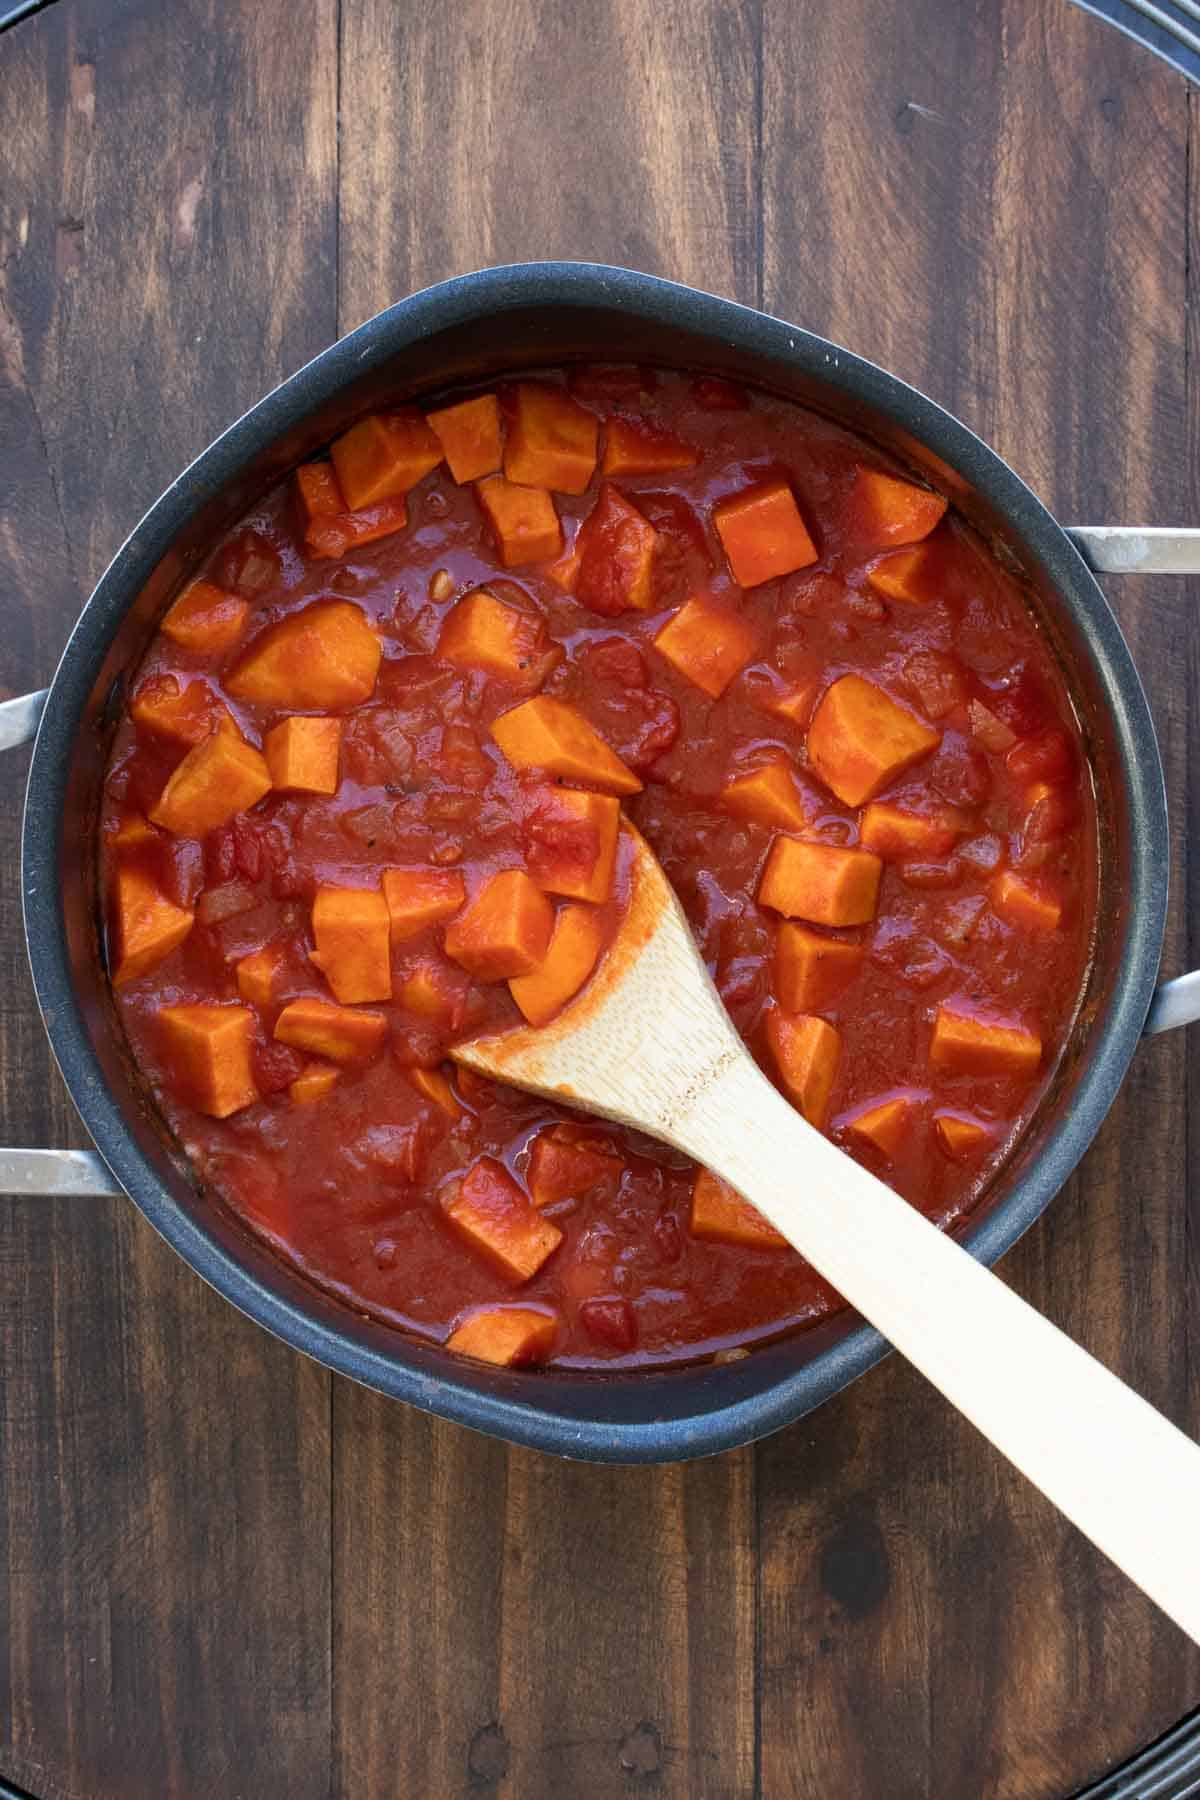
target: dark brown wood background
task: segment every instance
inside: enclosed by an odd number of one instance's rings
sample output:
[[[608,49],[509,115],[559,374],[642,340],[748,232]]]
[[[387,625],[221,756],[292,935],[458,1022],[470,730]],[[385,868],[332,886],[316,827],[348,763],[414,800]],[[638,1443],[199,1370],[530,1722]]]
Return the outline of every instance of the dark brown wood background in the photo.
[[[337,335],[413,288],[482,264],[559,255],[631,264],[767,307],[883,361],[986,435],[1066,520],[1185,522],[1197,509],[1193,102],[1180,76],[1062,0],[434,0],[62,0],[0,34],[0,683],[11,693],[42,685],[101,566],[168,478],[235,415]],[[571,1467],[433,1423],[305,1363],[209,1293],[125,1203],[0,1200],[0,1772],[45,1800],[494,1796],[995,1800],[1067,1795],[1200,1704],[1200,1657],[907,1369],[893,1360],[814,1416],[756,1448],[680,1469]],[[1178,1033],[1147,1045],[1082,1172],[1004,1266],[1007,1278],[1189,1430],[1200,1430],[1200,1059]],[[1195,584],[1112,583],[1160,728],[1177,841],[1168,969],[1200,959],[1200,765],[1200,625]],[[23,757],[9,756],[0,793],[0,1121],[13,1143],[82,1142],[43,1040],[22,952],[16,858]]]

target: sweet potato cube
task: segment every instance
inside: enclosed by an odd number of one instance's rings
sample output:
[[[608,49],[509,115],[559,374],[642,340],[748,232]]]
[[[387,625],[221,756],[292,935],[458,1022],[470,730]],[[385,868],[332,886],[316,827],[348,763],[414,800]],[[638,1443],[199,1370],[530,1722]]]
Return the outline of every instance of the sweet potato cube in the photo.
[[[1037,1033],[1016,1023],[985,1018],[944,1002],[937,1008],[930,1050],[930,1060],[934,1067],[952,1074],[987,1076],[992,1075],[1020,1077],[1032,1075],[1041,1063],[1042,1043]]]
[[[283,709],[318,710],[353,707],[367,700],[373,693],[382,653],[380,641],[360,607],[343,600],[315,602],[266,629],[251,644],[225,683],[228,690],[236,699]]]
[[[441,443],[419,412],[403,411],[394,413],[372,415],[360,421],[331,444],[330,456],[347,509],[356,513],[382,501],[404,495],[443,459]]]
[[[599,905],[607,898],[612,888],[620,823],[620,802],[616,797],[576,789],[548,787],[541,791],[525,820],[524,837],[526,868],[539,887],[550,893]]]
[[[231,719],[228,710],[205,681],[197,681],[184,684],[175,675],[153,676],[141,685],[131,700],[130,715],[136,726],[175,742],[196,745],[205,740],[219,721]]]
[[[690,1229],[694,1236],[707,1240],[754,1248],[788,1248],[788,1240],[748,1201],[732,1186],[706,1169],[699,1168],[696,1172],[691,1198]]]
[[[338,790],[342,722],[338,718],[295,715],[284,719],[265,734],[263,748],[275,790],[332,795]]]
[[[500,600],[482,586],[461,598],[452,608],[443,623],[436,654],[457,667],[476,669],[503,680],[524,691],[535,691],[563,656],[562,647],[550,641],[543,618]]]
[[[579,603],[605,616],[616,616],[628,610],[646,611],[653,603],[653,566],[659,536],[647,518],[609,482],[602,483],[596,502],[579,529],[573,550],[580,557],[573,590]]]
[[[568,904],[558,914],[545,958],[534,971],[509,980],[510,992],[527,1021],[534,1026],[546,1025],[578,991],[592,973],[599,956],[604,934],[600,917],[592,907],[581,904]]]
[[[141,813],[130,812],[123,815],[108,840],[113,850],[120,852],[135,852],[161,840],[160,834]]]
[[[576,495],[587,489],[597,461],[598,419],[563,390],[532,383],[522,383],[517,386],[514,417],[510,423],[504,455],[504,474],[509,482]]]
[[[500,1163],[489,1156],[475,1162],[457,1182],[453,1183],[441,1203],[445,1217],[460,1234],[504,1275],[518,1284],[531,1278],[562,1240],[561,1230],[539,1212]]]
[[[936,1113],[934,1121],[935,1132],[940,1148],[954,1161],[967,1161],[988,1149],[994,1140],[993,1130],[970,1117],[947,1111]]]
[[[415,868],[384,870],[382,877],[382,890],[389,912],[392,944],[400,944],[415,936],[428,926],[452,917],[465,903],[466,893],[462,874],[453,870]]]
[[[274,1036],[279,1041],[339,1064],[366,1060],[381,1047],[387,1033],[387,1021],[384,1014],[358,1010],[313,998],[301,998],[285,1006],[275,1024]]]
[[[318,522],[333,520],[349,510],[331,462],[320,460],[301,465],[295,472],[297,496],[305,527]]]
[[[842,927],[865,923],[874,917],[882,868],[879,857],[868,851],[781,837],[774,842],[761,878],[757,901],[791,918],[802,918],[825,926]]]
[[[422,1097],[436,1107],[452,1120],[464,1116],[465,1110],[458,1100],[445,1074],[438,1070],[411,1067],[407,1072],[410,1083]]]
[[[286,959],[283,943],[268,944],[238,960],[236,967],[236,976],[239,995],[244,1002],[261,1007],[269,1006]]]
[[[111,978],[114,986],[121,986],[147,973],[187,937],[194,923],[194,912],[175,905],[162,891],[149,873],[137,864],[118,866],[114,880],[113,911],[115,959]]]
[[[546,957],[555,918],[551,903],[524,870],[506,870],[492,876],[445,933],[446,953],[480,980],[497,981],[530,974]]]
[[[180,646],[200,655],[220,656],[233,647],[244,631],[249,611],[248,602],[237,594],[229,593],[204,579],[193,582],[175,602],[162,620],[161,631]]]
[[[438,410],[426,416],[426,421],[438,440],[453,479],[460,485],[470,483],[500,470],[503,456],[501,418],[498,399],[494,393],[488,393]]]
[[[323,885],[318,888],[312,910],[312,926],[317,948],[310,953],[310,960],[323,973],[338,1002],[346,1005],[390,999],[392,994],[389,909],[381,891]]]
[[[425,958],[417,963],[398,984],[395,999],[404,1010],[433,1024],[451,1030],[461,1023],[466,995],[461,976],[439,959]]]
[[[581,782],[621,796],[641,792],[642,783],[571,704],[546,696],[537,696],[500,715],[492,724],[492,735],[509,762],[517,769],[536,769],[566,781]]]
[[[508,567],[549,560],[560,555],[563,549],[562,530],[551,494],[546,488],[519,486],[499,474],[476,483],[476,493],[494,534],[503,564]]]
[[[776,1006],[767,1015],[767,1035],[782,1083],[789,1097],[809,1123],[819,1130],[823,1129],[827,1120],[831,1095],[840,1055],[841,1041],[839,1033],[823,1019],[814,1016],[788,1014]]]
[[[816,672],[799,680],[786,680],[772,670],[756,668],[746,676],[747,695],[760,711],[803,729],[808,723],[820,686],[820,676]]]
[[[190,750],[172,774],[149,815],[151,821],[177,836],[200,838],[258,802],[271,787],[271,779],[265,758],[232,727],[214,730],[210,736]]]
[[[871,1145],[890,1161],[894,1160],[913,1128],[916,1103],[912,1095],[896,1095],[883,1100],[869,1103],[845,1121],[845,1132],[852,1138]]]
[[[904,860],[923,857],[940,858],[951,849],[958,835],[957,827],[947,817],[918,814],[884,802],[872,802],[864,808],[860,819],[859,838],[861,846],[886,860]]]
[[[623,1167],[621,1159],[597,1139],[582,1137],[571,1128],[559,1125],[538,1132],[530,1149],[526,1178],[532,1203],[540,1209],[568,1199],[581,1199],[601,1186],[616,1191]]]
[[[875,546],[911,544],[927,537],[940,522],[948,507],[947,499],[926,489],[876,470],[863,467],[857,471],[853,489],[852,504],[862,537]]]
[[[553,1349],[558,1329],[555,1315],[525,1306],[486,1306],[468,1314],[456,1327],[446,1342],[446,1348],[499,1366],[517,1367],[546,1362]]]
[[[320,1061],[314,1061],[309,1063],[289,1085],[289,1096],[294,1103],[304,1105],[313,1104],[326,1097],[340,1078],[340,1071],[336,1066]]]
[[[253,1013],[242,1005],[190,1004],[159,1008],[156,1020],[166,1053],[173,1086],[194,1110],[222,1119],[258,1100],[259,1096],[253,1075],[251,1053],[255,1021]]]
[[[582,557],[581,552],[576,544],[548,567],[544,573],[564,592],[574,596],[576,590]]]
[[[817,561],[817,552],[787,481],[777,480],[758,484],[719,503],[713,510],[713,520],[735,580],[743,587],[752,587],[808,566]]]
[[[928,552],[923,547],[892,552],[876,561],[867,571],[867,579],[871,587],[886,598],[912,605],[925,605],[937,598]]]
[[[774,988],[780,1007],[788,1013],[821,1012],[832,1006],[860,970],[864,954],[862,946],[825,936],[799,924],[785,923],[779,927],[776,939]]]
[[[803,829],[808,816],[801,790],[788,764],[781,758],[776,758],[729,782],[721,791],[720,800],[725,810],[736,816],[764,826],[795,830]]]
[[[383,500],[358,512],[349,510],[331,463],[317,462],[301,466],[296,472],[296,485],[305,544],[315,555],[331,558],[341,557],[351,546],[364,544],[402,529],[407,521],[407,505],[402,495]]]
[[[626,476],[659,474],[693,467],[700,461],[699,452],[673,435],[614,416],[608,423],[601,471],[604,476]]]
[[[1012,871],[1003,871],[990,883],[989,894],[993,909],[1010,923],[1044,932],[1054,931],[1062,919],[1062,905],[1046,885]]]
[[[858,806],[873,798],[891,781],[934,750],[940,742],[940,733],[928,726],[866,678],[851,674],[836,681],[823,695],[810,724],[807,741],[809,764],[830,790],[847,806]]]
[[[753,657],[757,647],[753,629],[735,613],[706,599],[691,597],[671,616],[653,639],[654,646],[684,678],[690,681],[711,698],[717,699]]]

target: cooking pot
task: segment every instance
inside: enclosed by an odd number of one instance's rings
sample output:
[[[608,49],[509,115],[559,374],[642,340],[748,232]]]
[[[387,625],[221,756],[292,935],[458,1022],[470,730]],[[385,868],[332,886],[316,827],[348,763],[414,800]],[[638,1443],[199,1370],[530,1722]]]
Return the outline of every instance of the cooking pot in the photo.
[[[252,1318],[327,1366],[417,1407],[514,1441],[579,1458],[632,1462],[684,1459],[749,1441],[800,1417],[880,1359],[887,1344],[850,1313],[778,1340],[733,1363],[601,1376],[549,1370],[516,1372],[467,1363],[353,1312],[287,1267],[196,1180],[138,1083],[112,1004],[100,953],[95,822],[110,736],[147,637],[169,598],[218,537],[286,473],[369,409],[463,383],[577,359],[675,364],[757,385],[823,413],[875,442],[946,493],[1026,586],[1029,601],[1067,674],[1095,768],[1103,854],[1094,963],[1076,1027],[1049,1094],[961,1234],[974,1255],[993,1263],[1039,1215],[1091,1143],[1144,1032],[1200,1018],[1200,971],[1156,988],[1165,912],[1169,843],[1160,757],[1143,692],[1122,635],[1088,567],[1200,569],[1199,534],[1122,530],[1064,531],[996,453],[934,403],[879,368],[810,333],[730,302],[630,271],[586,264],[548,263],[493,269],[443,283],[400,302],[327,350],[237,421],[166,490],[115,556],[84,609],[48,691],[0,707],[0,747],[35,736],[21,841],[24,923],[33,978],[49,1038],[72,1098],[100,1153],[0,1150],[0,1191],[126,1193],[190,1266]]]

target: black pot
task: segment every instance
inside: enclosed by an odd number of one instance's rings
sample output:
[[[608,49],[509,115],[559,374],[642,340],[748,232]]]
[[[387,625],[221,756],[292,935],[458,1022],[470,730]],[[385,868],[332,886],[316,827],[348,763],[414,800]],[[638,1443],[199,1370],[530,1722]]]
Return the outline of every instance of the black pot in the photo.
[[[1067,670],[1094,759],[1105,857],[1099,906],[1100,936],[1086,1004],[1051,1094],[963,1234],[976,1256],[993,1263],[1039,1215],[1089,1146],[1128,1068],[1154,999],[1166,904],[1168,835],[1160,758],[1143,692],[1119,628],[1076,546],[1006,464],[942,409],[880,369],[810,334],[732,303],[636,273],[601,266],[548,263],[491,270],[448,282],[404,300],[329,349],[254,407],[171,485],[122,546],[86,606],[46,696],[29,775],[22,848],[25,929],[33,975],[48,1034],[71,1095],[113,1178],[195,1271],[258,1322],[333,1369],[426,1410],[514,1441],[571,1456],[618,1462],[669,1461],[723,1450],[796,1420],[879,1360],[888,1346],[876,1332],[848,1315],[771,1344],[732,1364],[608,1376],[493,1370],[459,1360],[355,1314],[294,1274],[215,1200],[203,1195],[148,1104],[129,1061],[99,956],[94,828],[110,733],[131,671],[165,602],[218,536],[284,474],[373,405],[530,367],[581,358],[683,365],[759,385],[821,411],[880,444],[934,482],[1028,580],[1030,599]],[[113,1186],[97,1161],[74,1153],[0,1153],[0,1184],[70,1191]],[[1156,1009],[1156,1025],[1200,1015],[1200,974],[1173,984]],[[9,708],[36,717],[40,695]]]

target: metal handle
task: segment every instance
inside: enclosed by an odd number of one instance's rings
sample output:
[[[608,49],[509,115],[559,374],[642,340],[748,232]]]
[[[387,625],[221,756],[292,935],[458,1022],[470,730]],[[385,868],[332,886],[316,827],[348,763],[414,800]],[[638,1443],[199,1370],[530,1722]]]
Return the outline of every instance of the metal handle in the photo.
[[[67,1149],[0,1148],[0,1194],[18,1196],[30,1195],[65,1198],[122,1195],[123,1190],[96,1152]]]
[[[1200,528],[1186,528],[1127,526],[1077,526],[1064,528],[1090,569],[1098,573],[1128,574],[1132,573],[1181,575],[1200,574]]]
[[[49,689],[0,703],[0,750],[17,747],[31,741],[35,736],[48,695]]]

